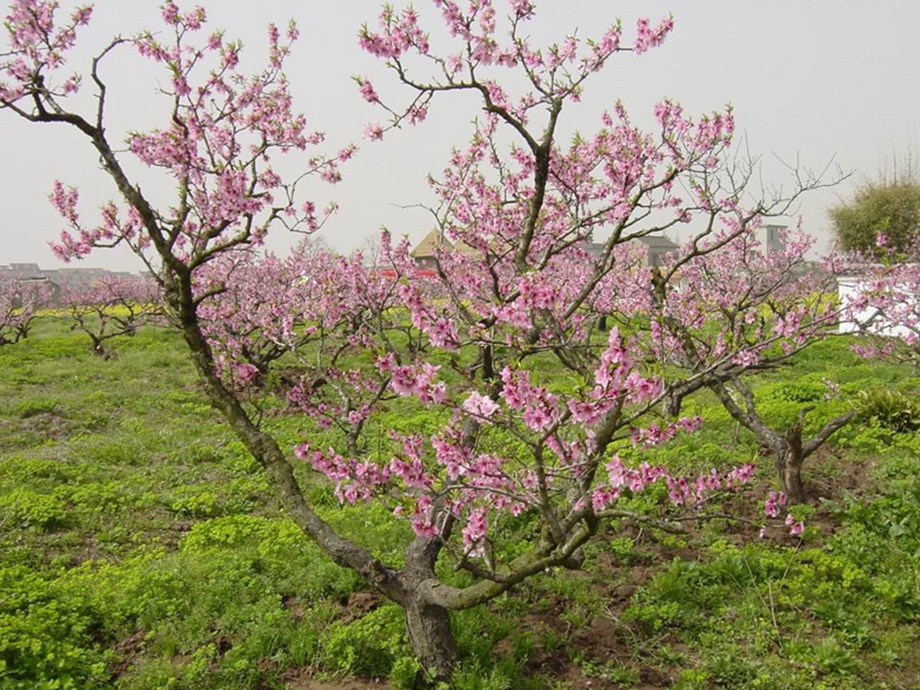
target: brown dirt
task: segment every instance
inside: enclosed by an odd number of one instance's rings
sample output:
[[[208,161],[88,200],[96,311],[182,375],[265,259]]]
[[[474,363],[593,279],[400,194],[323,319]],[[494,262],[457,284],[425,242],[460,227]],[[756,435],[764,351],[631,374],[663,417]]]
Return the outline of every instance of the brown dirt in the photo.
[[[633,690],[654,690],[671,687],[676,679],[668,675],[666,670],[650,666],[636,657],[636,639],[643,636],[634,627],[620,620],[634,593],[674,558],[693,561],[701,557],[700,551],[693,547],[664,547],[634,526],[625,525],[616,536],[633,538],[639,551],[637,564],[623,566],[610,551],[601,551],[594,563],[594,587],[607,601],[606,613],[592,619],[588,625],[571,631],[560,618],[568,604],[564,601],[552,601],[546,610],[526,616],[524,625],[528,630],[550,629],[567,634],[566,648],[552,652],[536,649],[528,661],[528,670],[556,678],[574,690],[612,690],[623,687],[621,683],[584,674],[582,659],[634,670],[640,679]],[[809,523],[818,527],[822,535],[832,534],[837,526],[833,517],[821,508],[820,499],[838,499],[845,490],[857,494],[870,490],[870,466],[864,463],[841,463],[837,452],[825,446],[810,460],[805,470],[813,504],[819,509]],[[758,538],[759,524],[763,523],[763,503],[770,485],[760,481],[741,494],[727,497],[721,511],[750,521],[728,521],[725,527],[725,537],[740,544]],[[798,542],[779,521],[768,527],[766,538],[776,543],[793,545]],[[691,650],[681,650],[677,640],[662,639],[677,651],[684,651],[692,657]],[[697,523],[688,523],[691,533],[698,530]]]
[[[584,671],[585,661],[600,665],[609,664],[618,669],[633,669],[639,680],[638,684],[628,686],[636,690],[655,690],[672,686],[674,679],[636,658],[636,640],[639,630],[620,620],[634,592],[675,557],[695,559],[699,554],[691,548],[663,548],[628,525],[616,535],[637,538],[642,552],[639,564],[623,566],[612,552],[602,550],[592,563],[592,572],[566,573],[567,577],[579,576],[591,578],[591,588],[606,601],[605,612],[591,619],[586,626],[573,628],[563,615],[571,603],[561,597],[552,597],[544,609],[526,614],[521,620],[521,628],[530,631],[538,640],[542,634],[553,632],[558,640],[560,634],[566,642],[558,649],[535,649],[527,661],[529,674],[549,676],[572,690],[618,690],[625,687],[621,681],[604,678],[603,670],[586,676]],[[512,640],[502,640],[496,647],[494,654],[510,656],[514,646]],[[526,596],[526,590],[521,590],[517,596]]]
[[[43,442],[48,440],[63,441],[78,429],[81,425],[52,412],[42,412],[22,419],[0,420],[0,450],[12,450],[16,448],[21,448],[22,440],[18,439],[11,443],[4,443],[2,439],[13,439],[23,434],[31,435]]]
[[[349,597],[340,619],[343,624],[348,624],[366,615],[379,607],[383,602],[379,595],[372,591],[354,592]]]
[[[113,668],[111,681],[113,681],[128,673],[135,664],[144,651],[144,644],[145,634],[142,630],[137,632],[116,642],[112,649],[120,659],[116,666]]]
[[[840,449],[823,445],[806,463],[804,473],[806,480],[806,488],[815,501],[823,499],[839,499],[845,491],[851,493],[862,493],[871,490],[874,482],[871,476],[877,465],[876,461],[841,461],[843,454]]]

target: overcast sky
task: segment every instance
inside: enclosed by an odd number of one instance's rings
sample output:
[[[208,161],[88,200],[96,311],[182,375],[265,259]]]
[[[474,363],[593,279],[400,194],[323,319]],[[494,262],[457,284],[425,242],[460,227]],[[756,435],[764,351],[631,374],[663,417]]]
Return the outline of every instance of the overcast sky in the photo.
[[[563,131],[593,132],[604,109],[621,99],[637,124],[650,123],[653,104],[665,96],[681,102],[689,114],[701,114],[733,104],[737,127],[752,153],[763,155],[766,184],[789,184],[781,160],[820,170],[831,161],[855,175],[837,188],[812,193],[799,207],[805,228],[826,246],[829,236],[826,208],[849,195],[855,185],[920,156],[920,0],[728,0],[662,1],[543,0],[529,33],[545,43],[577,28],[580,37],[597,36],[619,16],[629,37],[638,17],[674,15],[675,30],[664,46],[643,56],[620,54],[587,87],[584,103],[564,110]],[[227,37],[243,38],[255,68],[264,54],[264,25],[296,18],[303,34],[287,69],[299,107],[336,148],[352,140],[361,143],[361,153],[344,170],[345,182],[333,188],[316,188],[314,197],[321,203],[335,198],[342,209],[321,234],[332,247],[345,252],[361,246],[383,226],[418,240],[430,229],[427,215],[409,206],[428,200],[426,174],[441,170],[452,146],[462,146],[468,139],[476,103],[460,93],[439,100],[422,126],[397,133],[381,143],[360,142],[365,123],[379,120],[379,114],[359,98],[351,75],[369,75],[382,94],[399,97],[400,92],[374,59],[360,51],[356,38],[361,22],[374,22],[381,4],[375,0],[320,2],[313,0],[205,0],[210,27],[227,29]],[[46,245],[61,230],[61,222],[45,198],[55,178],[79,187],[83,195],[82,217],[92,219],[95,207],[113,195],[111,184],[101,173],[87,142],[63,127],[29,125],[0,110],[0,209],[0,263],[36,262],[47,268],[59,265]],[[165,80],[127,49],[104,67],[113,110],[108,134],[162,125],[162,103],[156,100],[156,86]],[[146,0],[99,0],[93,23],[82,35],[74,66],[80,66],[109,37],[157,25],[157,3]],[[118,268],[137,266],[122,252],[96,252],[84,264]],[[279,236],[272,243],[279,251],[293,240]],[[427,0],[418,0],[415,7],[431,18]]]

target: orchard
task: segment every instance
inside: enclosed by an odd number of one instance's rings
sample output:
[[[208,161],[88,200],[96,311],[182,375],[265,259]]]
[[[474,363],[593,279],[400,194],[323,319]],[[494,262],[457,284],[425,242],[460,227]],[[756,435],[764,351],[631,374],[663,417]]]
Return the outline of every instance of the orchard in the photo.
[[[908,650],[920,635],[916,560],[920,515],[904,496],[916,490],[917,444],[904,430],[886,427],[881,400],[856,392],[904,379],[898,364],[856,380],[813,362],[847,357],[853,371],[875,371],[849,349],[867,342],[838,334],[855,307],[836,298],[842,257],[811,261],[812,239],[798,230],[785,233],[781,250],[757,239],[770,219],[791,214],[801,196],[838,180],[794,169],[784,191],[768,197],[755,182],[756,163],[738,151],[732,109],[693,116],[673,100],[658,103],[650,131],[633,124],[627,106],[613,100],[592,130],[563,138],[563,122],[598,74],[628,54],[643,55],[668,40],[673,19],[613,25],[589,38],[576,31],[544,47],[527,39],[535,2],[433,2],[453,43],[436,51],[416,10],[389,6],[359,31],[360,48],[385,64],[388,82],[356,77],[358,91],[378,119],[363,132],[362,148],[409,126],[425,127],[435,100],[471,101],[480,110],[471,137],[429,181],[436,203],[427,209],[441,243],[429,268],[414,260],[409,242],[381,232],[375,256],[336,254],[313,240],[335,223],[334,210],[304,196],[306,184],[339,182],[362,149],[351,143],[332,150],[295,105],[284,70],[296,54],[297,26],[268,27],[268,63],[254,70],[242,45],[209,28],[205,10],[164,3],[159,26],[104,44],[85,68],[69,60],[93,14],[90,7],[65,10],[52,0],[18,0],[10,5],[0,63],[1,116],[73,130],[110,178],[112,199],[90,220],[71,181],[56,182],[49,197],[66,227],[52,249],[65,262],[128,246],[146,267],[150,279],[100,282],[87,292],[65,291],[47,326],[69,318],[93,343],[98,369],[135,356],[138,337],[180,340],[195,372],[194,393],[214,409],[222,440],[200,450],[207,458],[234,443],[251,465],[235,486],[264,481],[258,502],[213,486],[194,494],[179,485],[161,504],[192,522],[176,553],[237,544],[238,536],[219,536],[224,519],[250,537],[280,530],[273,558],[296,563],[303,548],[338,567],[325,588],[335,593],[342,577],[401,615],[386,632],[409,650],[374,666],[358,629],[315,643],[300,665],[335,671],[336,643],[352,657],[345,671],[389,676],[393,686],[504,687],[477,657],[466,613],[512,606],[525,618],[540,609],[532,595],[555,582],[577,582],[601,561],[629,580],[650,569],[630,549],[658,545],[652,560],[677,591],[692,579],[770,597],[761,667],[691,654],[651,682],[614,655],[554,682],[526,665],[540,653],[520,648],[516,684],[599,682],[596,687],[794,687],[906,687],[920,676]],[[156,617],[127,607],[98,626],[147,640],[103,654],[91,669],[58,652],[60,686],[45,648],[0,641],[0,681],[12,687],[142,687],[145,647],[164,646]],[[260,659],[233,654],[249,643],[245,629],[222,630],[236,602],[225,600],[206,644],[175,645],[177,687],[282,687],[295,654],[285,642]],[[129,53],[160,68],[159,96],[170,111],[158,128],[109,139],[106,64]],[[632,624],[610,615],[613,637],[641,634],[669,646],[694,606],[717,608],[719,595],[707,589],[708,603],[665,602],[665,584],[653,579],[633,603]],[[916,348],[916,267],[901,263],[900,273],[874,265],[860,299],[912,334],[875,348]],[[86,499],[58,493],[45,518],[23,512],[24,498],[3,500],[5,528],[54,533]],[[0,343],[25,352],[34,306],[2,286]],[[119,567],[92,558],[62,566],[74,583],[101,582]],[[688,238],[654,265],[636,248],[667,231]],[[175,195],[164,204],[147,194],[133,173],[141,167],[166,177]],[[308,236],[285,256],[265,250],[267,236],[296,231]],[[307,566],[284,575],[299,597],[317,577]],[[845,592],[833,605],[801,598],[812,586]],[[670,560],[668,543],[707,551],[698,561]],[[77,624],[37,645],[92,637]],[[13,630],[30,608],[11,604],[1,623]],[[858,624],[863,606],[884,611],[884,623]],[[208,414],[187,400],[169,410],[171,416]],[[6,577],[22,583],[24,565],[10,561]],[[815,654],[804,641],[809,632],[822,638]],[[253,614],[253,628],[282,614]],[[878,467],[890,485],[868,477]],[[398,536],[378,542],[375,529]]]

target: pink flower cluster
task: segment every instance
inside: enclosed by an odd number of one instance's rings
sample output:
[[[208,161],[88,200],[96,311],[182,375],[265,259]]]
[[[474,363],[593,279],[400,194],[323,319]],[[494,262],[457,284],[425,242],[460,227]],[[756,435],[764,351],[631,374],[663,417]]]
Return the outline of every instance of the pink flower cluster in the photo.
[[[673,18],[670,17],[663,20],[656,26],[652,27],[648,19],[641,19],[637,22],[636,39],[634,50],[637,54],[641,54],[654,47],[660,46],[671,31],[674,25]]]
[[[53,97],[65,97],[76,92],[80,84],[80,77],[76,74],[66,77],[60,86],[54,86],[47,77],[65,65],[67,53],[75,46],[78,27],[88,24],[92,15],[92,7],[82,6],[73,11],[68,21],[59,27],[56,23],[59,4],[56,0],[14,0],[10,5],[4,24],[9,42],[9,50],[0,53],[0,104],[15,103],[37,90],[46,92]]]
[[[853,350],[864,357],[887,357],[916,364],[920,359],[920,262],[920,246],[914,246],[905,252],[889,249],[881,261],[857,256],[847,268],[854,277],[853,290],[844,296],[844,312],[842,320],[845,329],[861,336],[863,341],[854,343]],[[887,247],[883,236],[879,248]]]
[[[636,493],[643,491],[659,480],[663,480],[667,486],[669,499],[676,505],[693,504],[701,503],[710,493],[721,490],[737,490],[750,481],[755,471],[754,465],[746,465],[731,471],[724,478],[713,471],[693,479],[672,476],[666,468],[643,463],[636,469],[627,467],[617,455],[606,465],[609,483],[596,487],[592,494],[592,504],[595,511],[602,511],[619,498],[624,490]]]
[[[305,118],[295,111],[282,67],[299,32],[292,23],[283,35],[275,26],[269,28],[269,65],[261,72],[250,76],[240,70],[240,43],[227,41],[217,31],[196,45],[194,39],[206,22],[206,12],[200,7],[184,13],[171,0],[162,6],[162,19],[171,29],[172,37],[147,32],[130,39],[141,55],[164,66],[170,75],[169,95],[176,101],[169,126],[130,135],[127,148],[143,165],[164,170],[185,190],[187,205],[163,217],[161,229],[154,229],[152,216],[131,208],[134,218],[122,223],[112,222],[94,229],[81,226],[75,210],[76,194],[57,184],[51,198],[71,228],[53,248],[63,259],[80,258],[96,247],[126,242],[137,252],[146,254],[151,234],[164,233],[164,241],[183,250],[180,259],[204,263],[211,254],[238,245],[261,242],[270,224],[279,222],[292,229],[316,230],[323,222],[312,203],[297,202],[296,183],[285,182],[272,165],[272,154],[306,150],[323,142],[323,134],[307,130]],[[76,13],[68,27],[55,34],[53,18],[58,3],[21,0],[10,17],[16,55],[30,55],[33,63],[28,75],[20,75],[18,91],[24,93],[30,82],[62,62],[60,55],[72,46],[74,28],[90,19],[88,10]],[[308,170],[330,184],[340,180],[339,165],[350,158],[354,148],[347,147],[334,156],[314,155],[308,159]],[[14,65],[0,65],[0,74],[16,69]],[[147,239],[141,240],[137,232],[140,224]],[[335,210],[328,206],[323,217]]]
[[[435,403],[442,404],[448,401],[446,384],[442,381],[435,381],[440,367],[426,362],[415,365],[396,365],[395,356],[391,353],[378,359],[376,365],[379,371],[390,375],[390,387],[398,394],[404,396],[415,396],[423,403]]]
[[[787,499],[784,493],[771,491],[768,495],[764,506],[764,510],[767,517],[777,518],[785,508]]]

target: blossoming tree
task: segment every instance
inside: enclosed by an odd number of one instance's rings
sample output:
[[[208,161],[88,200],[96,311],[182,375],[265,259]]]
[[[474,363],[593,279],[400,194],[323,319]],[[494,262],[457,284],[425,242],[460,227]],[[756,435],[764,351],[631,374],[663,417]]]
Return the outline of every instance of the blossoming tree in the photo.
[[[920,247],[916,244],[901,251],[888,247],[889,241],[886,233],[877,233],[877,254],[871,257],[851,256],[848,268],[849,278],[842,283],[841,294],[844,309],[843,330],[859,334],[864,340],[853,348],[861,355],[867,357],[883,356],[911,364],[915,371],[920,367]]]
[[[660,270],[651,271],[652,302],[630,317],[652,317],[648,322],[650,351],[659,360],[681,367],[689,376],[685,382],[678,377],[672,382],[671,406],[679,410],[681,399],[701,387],[711,389],[734,420],[752,432],[765,449],[772,454],[783,503],[800,504],[806,497],[801,473],[803,462],[855,416],[853,410],[836,416],[824,423],[811,437],[803,437],[805,416],[815,405],[800,407],[796,421],[780,429],[770,424],[746,379],[752,374],[781,365],[812,344],[835,333],[841,312],[836,300],[836,270],[833,259],[820,266],[805,260],[814,239],[797,232],[788,232],[782,249],[767,251],[752,234],[744,234],[732,243],[695,256],[691,252],[672,256]],[[718,237],[708,241],[718,245]],[[678,282],[669,279],[679,274]],[[768,514],[777,512],[768,506]]]
[[[2,278],[0,282],[0,346],[15,343],[27,337],[41,308],[49,305],[52,295],[52,286],[45,281],[24,281]]]
[[[424,121],[431,99],[468,94],[484,109],[469,146],[454,153],[444,173],[431,181],[439,202],[431,211],[441,233],[463,251],[440,252],[432,281],[410,259],[407,245],[383,237],[380,252],[387,271],[366,268],[360,260],[324,256],[258,259],[252,255],[273,223],[312,232],[326,216],[298,198],[298,177],[286,182],[271,165],[276,153],[295,152],[309,173],[334,183],[352,147],[332,155],[314,154],[322,140],[293,108],[283,68],[297,29],[269,30],[269,65],[256,75],[242,72],[240,46],[215,33],[200,40],[205,11],[183,12],[170,0],[162,8],[168,32],[117,40],[101,51],[85,76],[95,90],[96,108],[88,116],[69,109],[68,97],[82,84],[79,76],[60,76],[79,27],[90,20],[90,9],[79,9],[63,21],[53,0],[15,0],[7,18],[8,45],[0,63],[0,107],[27,120],[75,127],[97,152],[121,199],[104,207],[99,226],[86,225],[77,213],[78,192],[58,185],[51,199],[71,227],[55,248],[65,258],[79,258],[97,247],[127,243],[155,274],[212,403],[268,474],[291,518],[339,565],[351,568],[405,610],[411,644],[428,673],[446,677],[457,656],[448,613],[482,604],[526,579],[558,566],[575,567],[603,520],[642,519],[617,509],[619,497],[663,482],[675,506],[690,507],[709,491],[737,487],[751,477],[752,467],[694,477],[674,476],[662,467],[626,465],[615,451],[624,444],[651,444],[697,427],[697,418],[659,418],[658,410],[675,393],[657,364],[646,359],[642,339],[616,329],[600,338],[596,317],[648,300],[648,292],[622,279],[630,241],[679,225],[696,234],[685,255],[691,258],[735,245],[763,216],[787,210],[791,199],[745,200],[745,188],[754,170],[731,156],[733,121],[730,109],[693,120],[673,101],[659,104],[653,133],[634,127],[621,104],[599,117],[599,130],[561,144],[557,130],[565,105],[577,101],[589,79],[619,52],[643,53],[664,41],[673,23],[639,21],[630,41],[617,23],[592,42],[572,36],[541,50],[523,37],[536,9],[526,0],[508,2],[507,35],[499,31],[499,11],[490,0],[460,3],[433,0],[456,46],[451,53],[434,53],[416,11],[384,8],[378,29],[362,29],[361,47],[383,60],[412,98],[403,106],[387,105],[370,80],[358,78],[360,93],[386,115],[365,133],[374,140],[396,126]],[[296,479],[291,459],[263,427],[251,400],[252,388],[293,357],[299,364],[281,387],[293,405],[341,433],[342,444],[324,448],[306,436],[295,455],[334,481],[341,501],[387,500],[415,529],[400,566],[384,562],[369,546],[341,536],[315,513]],[[106,134],[105,58],[126,44],[165,68],[171,113],[161,129],[131,134],[124,154]],[[392,433],[383,444],[366,443],[367,420],[398,396],[440,412],[444,422],[434,434]],[[179,192],[171,206],[157,208],[128,174],[128,155],[173,179]],[[532,526],[511,540],[502,528],[523,518]],[[547,361],[568,373],[548,380],[540,370]],[[467,573],[464,581],[443,576],[448,562]],[[503,83],[506,73],[525,85],[517,96]],[[284,286],[285,302],[271,298],[270,285]],[[694,370],[692,380],[705,380],[715,365]],[[805,178],[791,197],[818,182]],[[600,240],[594,253],[585,250],[592,238]]]
[[[133,336],[138,330],[164,315],[157,284],[151,278],[143,276],[105,276],[88,284],[74,284],[61,290],[60,303],[68,312],[73,322],[72,329],[77,329],[89,336],[93,352],[102,357],[108,357],[111,353],[106,349],[105,342],[119,336]]]

